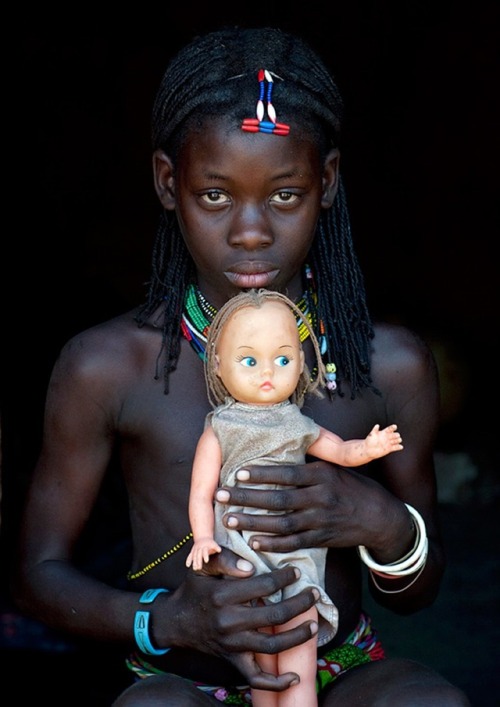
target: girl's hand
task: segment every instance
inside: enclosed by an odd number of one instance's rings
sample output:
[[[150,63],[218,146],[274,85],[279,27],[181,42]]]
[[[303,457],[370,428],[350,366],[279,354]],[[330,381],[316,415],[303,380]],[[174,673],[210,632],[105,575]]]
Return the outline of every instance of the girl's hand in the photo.
[[[317,461],[309,464],[294,466],[255,466],[238,472],[238,479],[243,485],[217,490],[216,495],[217,502],[263,509],[262,513],[248,514],[232,512],[224,517],[226,527],[249,531],[253,534],[249,545],[258,551],[290,552],[305,547],[355,547],[361,544],[371,548],[397,547],[397,530],[408,527],[408,513],[402,503],[379,484],[362,473],[323,462]],[[269,490],[252,488],[252,484],[278,484],[285,488]]]
[[[276,654],[309,640],[317,631],[317,623],[306,621],[293,629],[275,634],[261,632],[261,628],[282,624],[299,615],[314,605],[318,597],[317,590],[308,589],[284,601],[264,606],[259,599],[294,583],[300,574],[294,567],[288,567],[257,576],[252,576],[253,572],[250,563],[242,560],[229,550],[223,548],[221,553],[212,555],[201,572],[187,571],[185,582],[167,598],[171,616],[176,615],[174,645],[199,650],[201,639],[204,651],[230,661],[246,679],[252,688],[277,691],[285,690],[299,678],[294,672],[276,676],[262,672],[254,657],[255,653]],[[159,631],[158,637],[159,645],[168,644],[168,640],[161,641],[161,613],[157,612],[154,619]],[[173,622],[165,615],[165,626],[171,639]]]

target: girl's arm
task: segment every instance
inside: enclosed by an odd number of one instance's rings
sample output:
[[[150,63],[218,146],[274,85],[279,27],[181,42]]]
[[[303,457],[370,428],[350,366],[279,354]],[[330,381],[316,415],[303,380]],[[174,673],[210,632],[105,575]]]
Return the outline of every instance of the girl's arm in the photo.
[[[221,547],[214,541],[214,494],[219,482],[222,459],[220,445],[211,426],[207,426],[201,436],[197,445],[193,463],[189,501],[189,518],[194,540],[194,544],[186,560],[186,566],[198,570],[202,569],[204,562],[208,562],[210,554],[221,551]]]

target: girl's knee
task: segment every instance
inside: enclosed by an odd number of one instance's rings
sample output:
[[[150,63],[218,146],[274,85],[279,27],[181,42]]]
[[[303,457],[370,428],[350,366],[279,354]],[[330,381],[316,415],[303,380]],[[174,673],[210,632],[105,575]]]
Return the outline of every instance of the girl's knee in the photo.
[[[143,679],[129,687],[114,701],[112,707],[206,707],[214,704],[213,700],[187,681],[175,676],[165,675],[158,675]]]
[[[471,707],[471,703],[463,691],[450,683],[438,673],[424,665],[411,660],[395,658],[378,661],[353,668],[338,678],[321,698],[320,705],[331,707],[359,704],[365,707],[436,707]]]

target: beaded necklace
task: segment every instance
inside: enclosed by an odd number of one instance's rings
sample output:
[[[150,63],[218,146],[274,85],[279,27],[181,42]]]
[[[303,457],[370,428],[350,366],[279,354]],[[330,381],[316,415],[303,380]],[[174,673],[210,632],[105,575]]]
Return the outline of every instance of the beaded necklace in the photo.
[[[182,334],[203,362],[205,358],[205,350],[209,328],[217,312],[216,308],[208,302],[196,285],[190,284],[187,288],[184,303],[184,309],[181,321]],[[310,323],[314,330],[319,331],[318,339],[322,356],[327,353],[327,346],[324,325],[322,321],[317,319],[317,293],[313,287],[311,269],[306,264],[305,269],[306,279],[310,283],[297,305],[300,310]],[[332,362],[326,362],[325,367],[325,375],[327,388],[333,392],[336,388],[336,365]],[[297,323],[301,344],[309,337],[309,331],[302,318],[297,318]],[[311,377],[315,377],[317,370],[313,369]]]
[[[187,289],[185,298],[184,309],[181,322],[181,331],[199,357],[204,361],[205,355],[205,350],[209,328],[217,312],[216,308],[212,306],[194,284],[190,284]],[[317,294],[310,288],[297,303],[298,307],[314,328],[317,323],[316,308]],[[304,341],[309,337],[309,332],[303,320],[298,318],[297,323],[300,341]],[[320,338],[321,354],[325,353],[326,347],[323,325],[320,321]]]

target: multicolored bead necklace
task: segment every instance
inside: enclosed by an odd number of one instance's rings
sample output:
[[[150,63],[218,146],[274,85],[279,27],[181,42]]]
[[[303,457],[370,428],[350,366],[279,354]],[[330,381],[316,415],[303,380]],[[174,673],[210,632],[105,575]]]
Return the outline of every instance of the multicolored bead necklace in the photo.
[[[191,284],[187,287],[181,324],[182,334],[203,362],[205,356],[205,350],[209,328],[217,311],[206,299],[196,285]],[[314,328],[318,328],[316,303],[317,305],[317,295],[311,284],[297,303],[298,307]],[[327,362],[325,375],[328,389],[334,391],[336,387],[336,365],[332,362]],[[323,322],[319,321],[319,339],[322,356],[327,352],[326,340]],[[309,332],[302,319],[297,319],[300,342],[304,342],[309,337]],[[307,280],[311,280],[310,270],[306,265]],[[313,378],[316,373],[312,371]]]

